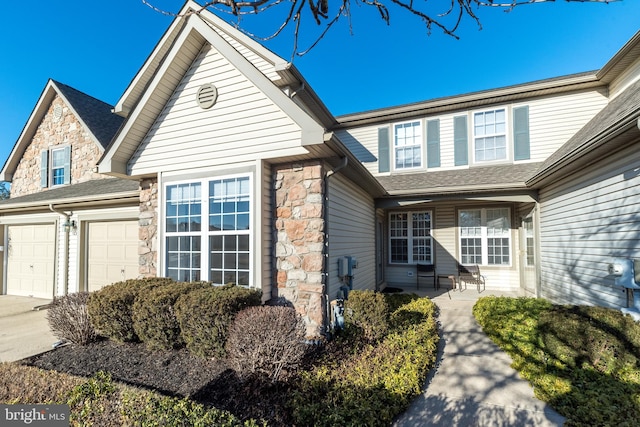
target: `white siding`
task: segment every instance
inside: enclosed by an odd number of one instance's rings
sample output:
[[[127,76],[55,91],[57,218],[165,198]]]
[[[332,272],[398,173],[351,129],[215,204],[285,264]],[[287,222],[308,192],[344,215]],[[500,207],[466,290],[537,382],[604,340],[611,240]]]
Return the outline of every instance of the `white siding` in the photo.
[[[613,99],[628,87],[640,78],[640,57],[632,63],[630,67],[626,70],[615,80],[611,82],[610,87],[610,97]]]
[[[335,299],[339,290],[341,283],[337,273],[338,258],[345,256],[353,256],[357,258],[358,266],[354,271],[353,290],[374,289],[376,284],[375,243],[375,211],[373,199],[365,192],[338,172],[328,179],[328,216],[327,227],[328,241],[327,292],[329,300]]]
[[[598,112],[606,105],[607,99],[604,94],[596,90],[590,90],[534,99],[527,102],[520,102],[516,104],[502,104],[482,109],[507,108],[509,118],[508,129],[511,129],[512,108],[527,105],[529,106],[531,157],[530,161],[540,162],[546,159],[590,120]],[[378,175],[378,128],[392,125],[393,123],[382,124],[337,131],[338,136],[372,174]],[[441,168],[429,168],[434,171],[454,168],[453,117],[468,114],[469,138],[469,148],[472,149],[472,117],[471,112],[481,110],[470,110],[427,117],[429,120],[440,119],[440,146]],[[393,151],[393,128],[390,126],[390,151]],[[512,141],[510,140],[509,156],[513,157],[512,148]],[[423,158],[426,144],[423,140]],[[474,159],[470,153],[469,158],[470,162]],[[422,132],[426,136],[426,129]],[[416,172],[427,170],[423,169]]]
[[[613,257],[640,257],[640,221],[637,213],[640,202],[640,167],[639,142],[632,148],[591,166],[589,170],[573,176],[540,191],[541,207],[541,274],[542,296],[561,303],[600,305],[618,307],[625,306],[625,297],[621,289],[613,286],[613,278],[608,275],[607,268]]]
[[[59,296],[64,295],[69,291],[73,292],[74,290],[73,286],[67,287],[66,279],[67,280],[71,279],[68,275],[69,270],[66,269],[66,264],[70,263],[69,250],[69,241],[67,241],[67,235],[63,227],[66,220],[65,216],[59,216],[58,222],[56,223],[57,245],[56,272],[55,291],[55,295]]]
[[[214,25],[213,29],[232,46],[272,81],[276,81],[281,78],[275,70],[274,64],[272,64],[256,53],[219,28]]]
[[[300,145],[301,132],[299,126],[215,49],[204,49],[188,70],[129,163],[132,174],[147,174],[162,171],[186,169],[277,157],[288,154],[301,154],[306,152]],[[218,88],[218,101],[211,109],[203,110],[196,103],[196,92],[203,83],[212,83]]]
[[[261,228],[260,233],[257,233],[258,242],[253,246],[261,249],[261,257],[259,253],[255,258],[257,266],[260,270],[259,275],[254,283],[255,287],[263,289],[263,299],[268,301],[271,297],[273,283],[272,282],[273,273],[274,253],[272,249],[274,228],[274,220],[271,214],[274,212],[273,201],[274,200],[272,174],[270,165],[263,163],[261,169],[261,176],[257,185],[260,187],[260,193],[255,199],[259,201],[256,207],[261,214],[255,216],[260,216]]]

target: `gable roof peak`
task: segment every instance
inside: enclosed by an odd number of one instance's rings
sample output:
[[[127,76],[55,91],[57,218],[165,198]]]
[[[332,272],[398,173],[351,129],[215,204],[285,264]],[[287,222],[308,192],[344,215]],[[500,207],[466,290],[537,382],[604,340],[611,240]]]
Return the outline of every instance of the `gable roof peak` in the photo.
[[[112,106],[67,85],[49,78],[37,102],[0,173],[0,181],[10,182],[17,167],[26,149],[29,145],[41,122],[46,115],[51,104],[57,95],[70,108],[76,118],[86,129],[93,140],[102,150],[106,148],[122,123],[123,119],[112,113]]]

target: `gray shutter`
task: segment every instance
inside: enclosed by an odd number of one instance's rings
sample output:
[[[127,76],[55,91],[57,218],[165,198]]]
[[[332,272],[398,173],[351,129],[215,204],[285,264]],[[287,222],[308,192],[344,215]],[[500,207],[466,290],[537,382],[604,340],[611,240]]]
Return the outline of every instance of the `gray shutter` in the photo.
[[[64,184],[69,184],[70,182],[70,170],[71,152],[71,148],[72,147],[68,146],[64,148],[64,154],[65,158],[64,163]]]
[[[514,134],[514,160],[526,160],[530,159],[530,147],[529,124],[529,113],[528,106],[513,108]]]
[[[390,149],[389,132],[389,128],[385,127],[386,128],[378,128],[378,172],[390,172]]]
[[[427,121],[427,168],[440,167],[440,132],[439,119]]]
[[[49,154],[48,150],[44,150],[42,151],[41,152],[41,165],[40,169],[41,179],[41,187],[44,188],[48,187],[48,166]]]
[[[468,163],[468,139],[467,116],[454,117],[454,166],[467,165]]]

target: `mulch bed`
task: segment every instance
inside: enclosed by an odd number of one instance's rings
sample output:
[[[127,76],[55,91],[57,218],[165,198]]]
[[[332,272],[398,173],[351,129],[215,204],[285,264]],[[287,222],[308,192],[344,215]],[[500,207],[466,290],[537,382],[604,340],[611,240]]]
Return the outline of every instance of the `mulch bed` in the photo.
[[[224,359],[208,360],[194,356],[184,349],[165,351],[149,350],[144,344],[120,343],[104,340],[85,346],[67,345],[21,361],[27,365],[87,377],[93,376],[98,371],[109,372],[114,380],[131,385],[151,389],[170,396],[187,397],[206,405],[226,410],[243,419],[253,418],[258,420],[263,419],[271,425],[291,425],[292,421],[285,407],[288,388],[287,384],[272,384],[268,382],[256,380],[241,381],[227,365]]]

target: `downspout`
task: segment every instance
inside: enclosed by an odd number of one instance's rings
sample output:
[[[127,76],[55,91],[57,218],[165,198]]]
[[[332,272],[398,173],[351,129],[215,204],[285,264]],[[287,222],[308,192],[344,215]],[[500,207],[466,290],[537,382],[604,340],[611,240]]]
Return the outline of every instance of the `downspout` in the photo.
[[[64,234],[63,245],[64,263],[62,271],[62,283],[64,287],[63,291],[63,295],[67,295],[68,291],[69,262],[69,232],[65,230]],[[53,212],[65,217],[65,224],[69,224],[72,213],[67,213],[59,210],[55,208],[53,204],[49,204],[49,209]],[[59,235],[60,228],[58,224],[58,230],[57,235]],[[57,291],[54,288],[54,297]]]
[[[324,263],[322,276],[324,292],[325,318],[325,323],[324,327],[325,333],[329,332],[331,324],[331,306],[328,291],[328,285],[329,267],[328,261],[329,255],[328,240],[330,237],[328,234],[328,223],[329,215],[328,208],[329,196],[329,178],[344,168],[348,165],[348,157],[342,157],[342,163],[335,168],[327,172],[324,177],[324,187],[323,208],[323,218],[325,229],[325,240],[323,250]]]

